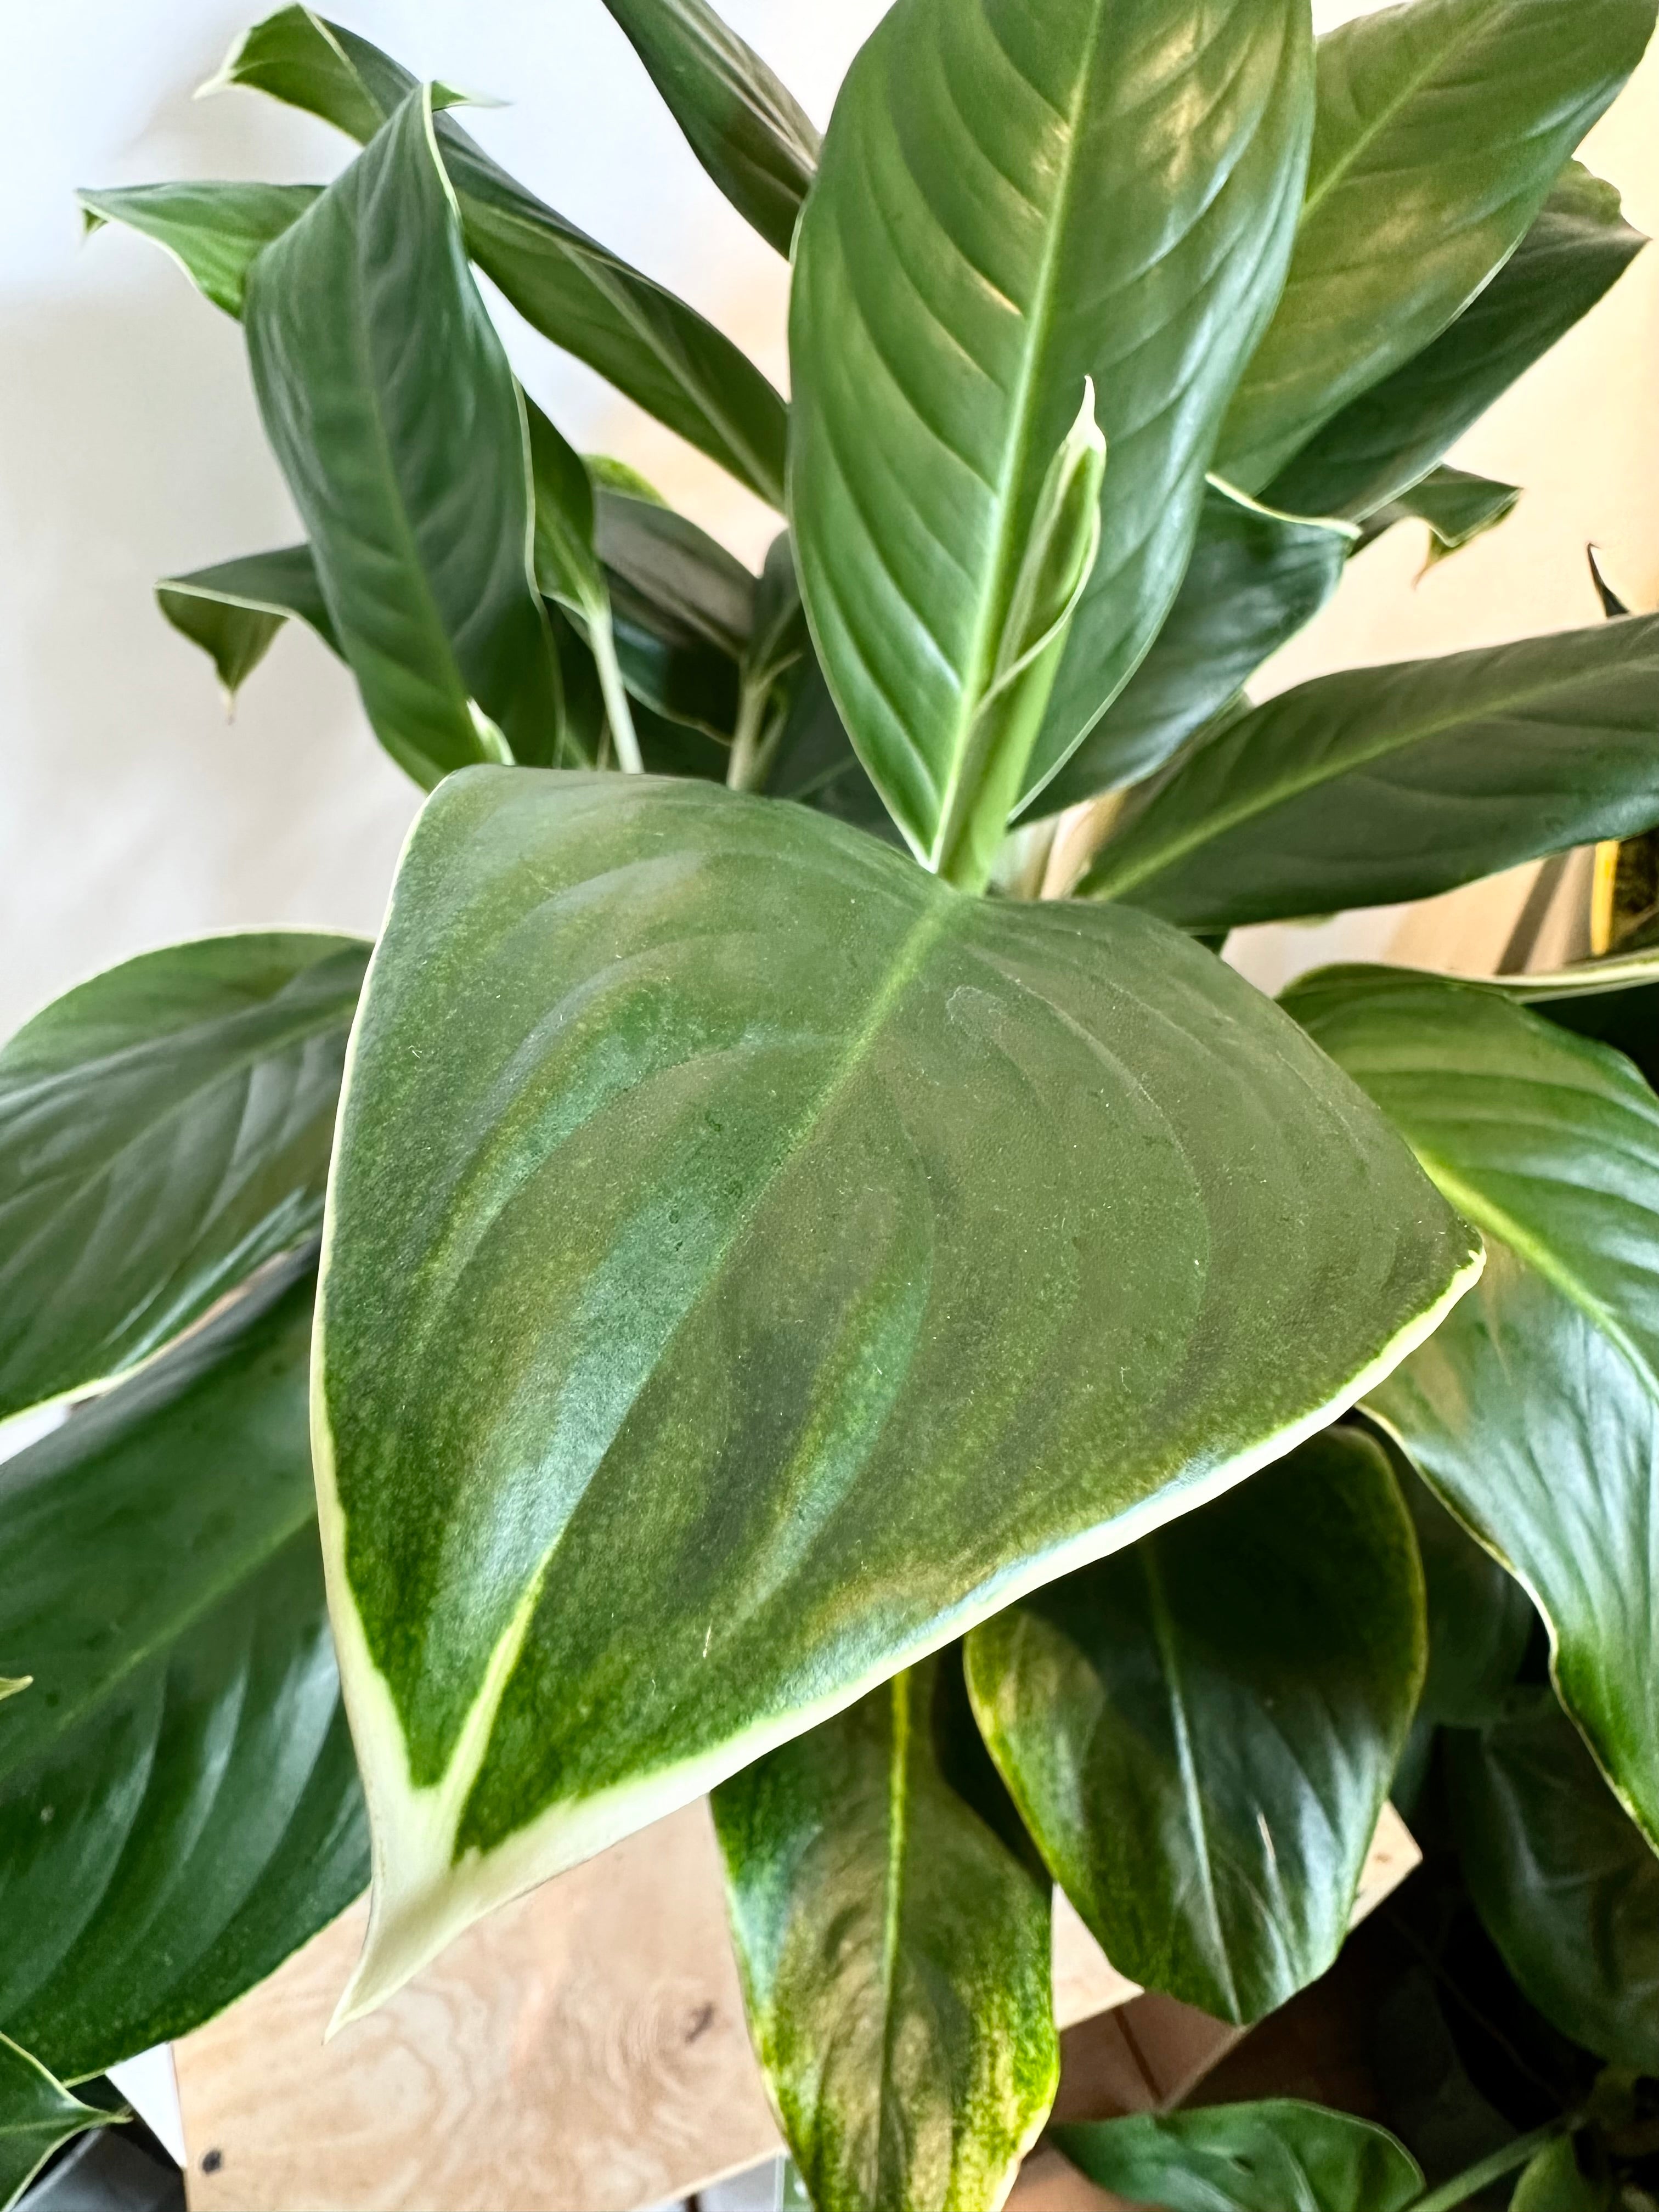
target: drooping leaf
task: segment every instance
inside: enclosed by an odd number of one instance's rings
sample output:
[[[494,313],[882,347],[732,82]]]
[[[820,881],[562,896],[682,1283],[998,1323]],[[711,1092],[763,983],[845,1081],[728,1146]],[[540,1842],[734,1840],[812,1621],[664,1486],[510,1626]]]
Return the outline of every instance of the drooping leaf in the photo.
[[[149,1356],[262,1263],[319,1231],[342,1064],[369,947],[358,940],[319,933],[240,933],[198,940],[137,957],[76,988],[38,1014],[0,1049],[0,1417],[97,1383]]]
[[[586,362],[643,409],[718,461],[774,506],[782,506],[787,409],[778,393],[736,347],[703,318],[557,215],[504,172],[447,115],[437,122],[435,138],[461,202],[468,251],[520,313],[549,339]],[[320,116],[365,143],[408,96],[416,80],[368,41],[301,7],[287,7],[251,30],[232,52],[214,87],[246,84]]]
[[[967,1675],[982,1734],[1050,1869],[1121,1972],[1225,2020],[1255,2021],[1328,1967],[1343,1942],[1364,1863],[1419,1697],[1425,1656],[1422,1582],[1408,1519],[1382,1448],[1354,1429],[1319,1437],[1234,1492],[1095,1565],[1048,1586],[975,1629],[968,1641]]]
[[[1197,537],[1180,591],[1146,656],[1126,687],[1042,793],[1043,811],[1056,811],[1152,774],[1188,739],[1213,719],[1272,653],[1305,624],[1334,591],[1352,541],[1346,531],[1276,515],[1213,484],[1206,490]]]
[[[1229,481],[1258,491],[1340,410],[1421,354],[1482,289],[1528,233],[1575,149],[1635,68],[1655,27],[1654,0],[1580,0],[1565,13],[1555,0],[1419,0],[1351,20],[1318,42],[1316,118],[1306,198],[1282,301],[1232,399],[1214,465]]]
[[[1652,1723],[1652,1686],[1659,1662],[1659,1559],[1632,1534],[1659,1522],[1659,1100],[1627,1060],[1509,1003],[1499,993],[1404,970],[1349,969],[1305,978],[1285,1003],[1394,1121],[1439,1186],[1492,1244],[1486,1278],[1442,1332],[1368,1401],[1460,1520],[1522,1582],[1549,1628],[1559,1693],[1620,1796],[1650,1838],[1659,1844],[1659,1750]]]
[[[605,0],[611,12],[634,46],[706,171],[735,208],[787,259],[799,209],[816,172],[820,136],[787,89],[757,53],[702,0]]]
[[[356,1036],[334,1190],[318,1368],[317,1434],[344,1676],[379,1818],[376,1917],[353,2004],[370,2004],[491,1905],[680,1803],[835,1712],[1018,1595],[1212,1496],[1322,1424],[1429,1328],[1479,1265],[1470,1238],[1360,1096],[1255,991],[1177,933],[1138,915],[971,899],[857,832],[797,808],[687,782],[489,770],[449,781],[428,805],[407,849]]]
[[[1423,2191],[1422,2173],[1403,2146],[1381,2128],[1347,2114],[1291,2099],[1056,2126],[1053,2136],[1067,2158],[1096,2184],[1122,2196],[1166,2208],[1166,2212],[1403,2212]]]
[[[234,318],[242,314],[247,272],[255,256],[302,215],[320,194],[320,186],[201,180],[77,192],[88,234],[112,222],[138,232],[165,248],[208,299]]]
[[[378,737],[401,766],[428,787],[452,769],[485,759],[547,762],[557,757],[562,720],[556,661],[531,571],[532,518],[525,422],[512,374],[468,269],[453,196],[436,155],[428,98],[417,91],[302,219],[263,253],[250,276],[246,318],[252,374],[267,432],[307,528],[324,599]]]
[[[341,655],[340,644],[321,592],[310,546],[302,544],[235,559],[157,583],[156,597],[162,613],[176,629],[210,654],[229,702],[262,659],[287,618],[294,617],[304,621],[334,653]]]
[[[1480,1734],[1459,1731],[1448,1739],[1448,1766],[1455,1831],[1466,1881],[1481,1917],[1524,1994],[1565,2033],[1605,2058],[1651,2074],[1659,2069],[1659,1860],[1609,1792],[1578,1735],[1547,1691],[1516,1693],[1510,1713]]]
[[[83,2077],[199,2024],[273,1969],[359,1894],[367,1876],[366,1820],[338,1689],[325,1601],[306,1426],[313,1267],[301,1257],[130,1382],[0,1468],[0,1663],[26,1656],[35,1684],[0,1711],[0,2026],[65,2078]]]
[[[1363,547],[1399,521],[1417,519],[1430,525],[1430,565],[1501,524],[1514,511],[1522,495],[1520,488],[1442,465],[1374,513],[1358,541]]]
[[[1368,518],[1418,483],[1489,405],[1601,300],[1646,241],[1624,221],[1617,189],[1570,161],[1514,254],[1438,338],[1340,411],[1273,479],[1264,498],[1294,514]]]
[[[904,1670],[845,1711],[760,1759],[716,1790],[713,1808],[726,1869],[734,1939],[752,2039],[787,2143],[818,2212],[909,2212],[924,2206],[994,2212],[1051,2106],[1060,2067],[1050,1989],[1050,1895],[1047,1879],[1006,1844],[962,1788],[960,1737],[975,1750],[955,1650]]]
[[[1132,901],[1192,929],[1212,929],[1425,896],[1545,853],[1645,828],[1659,820],[1659,616],[1619,622],[1427,660],[1344,672],[1298,686],[1224,727],[1174,762],[1099,853],[1082,887],[1088,895]]]
[[[10,2212],[45,2161],[63,2144],[84,2131],[127,2117],[125,2113],[84,2104],[27,2051],[0,2033],[0,2212]]]
[[[1462,1527],[1401,1456],[1401,1488],[1412,1516],[1424,1570],[1429,1632],[1429,1663],[1419,1710],[1432,1723],[1462,1727],[1480,1726],[1496,1717],[1518,1675],[1537,1617],[1523,1589]]]
[[[1091,376],[1109,454],[1102,543],[1018,797],[1029,798],[1060,765],[1125,684],[1170,605],[1188,562],[1216,427],[1235,378],[1276,297],[1299,201],[1311,113],[1307,9],[1291,0],[1218,0],[1200,47],[1176,0],[900,0],[857,58],[838,100],[797,242],[792,309],[791,512],[803,593],[842,716],[884,798],[918,854],[935,858],[960,765],[987,690],[1045,477]]]

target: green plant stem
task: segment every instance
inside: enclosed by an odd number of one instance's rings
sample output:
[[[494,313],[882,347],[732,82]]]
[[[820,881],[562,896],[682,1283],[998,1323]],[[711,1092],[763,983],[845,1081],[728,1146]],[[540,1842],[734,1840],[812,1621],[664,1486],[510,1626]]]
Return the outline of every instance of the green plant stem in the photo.
[[[642,774],[643,763],[628,699],[616,654],[613,633],[608,610],[588,610],[587,623],[590,644],[599,677],[607,722],[612,735],[619,769],[624,773]]]
[[[769,685],[742,685],[726,782],[730,789],[748,792],[758,787],[766,768],[769,765],[771,747],[762,744]]]
[[[1495,2181],[1529,2162],[1537,2153],[1571,2129],[1572,2118],[1565,2116],[1520,2137],[1416,2201],[1407,2212],[1451,2212]]]

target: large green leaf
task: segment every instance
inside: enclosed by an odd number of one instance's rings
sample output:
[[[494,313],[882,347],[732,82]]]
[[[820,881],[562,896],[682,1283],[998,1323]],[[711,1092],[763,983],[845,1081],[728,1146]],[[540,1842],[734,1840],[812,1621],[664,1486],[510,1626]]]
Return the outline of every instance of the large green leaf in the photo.
[[[1432,659],[1345,672],[1301,685],[1222,728],[1172,763],[1098,855],[1082,888],[1093,896],[1127,900],[1201,931],[1425,896],[1544,853],[1650,827],[1659,817],[1659,617],[1638,617]]]
[[[1423,2175],[1407,2151],[1383,2130],[1350,2115],[1289,2099],[1060,2126],[1054,2136],[1065,2154],[1098,2185],[1174,2212],[1403,2212],[1423,2191]]]
[[[1123,690],[1043,791],[1042,806],[1055,811],[1149,775],[1226,706],[1265,660],[1306,623],[1335,590],[1353,540],[1347,530],[1279,516],[1213,485],[1206,491],[1198,533],[1182,587],[1150,648]]]
[[[353,939],[303,931],[204,939],[138,957],[82,984],[40,1012],[0,1049],[0,1417],[95,1383],[148,1357],[269,1257],[301,1243],[319,1227],[341,1069],[368,948]]]
[[[563,726],[557,664],[532,572],[532,508],[525,417],[511,372],[468,269],[452,193],[436,155],[428,97],[417,92],[306,215],[260,256],[250,276],[245,315],[253,376],[266,428],[306,526],[325,605],[378,736],[399,764],[428,787],[454,768],[485,759],[554,760]]]
[[[33,1682],[0,1712],[0,2026],[66,2079],[85,2076],[200,2023],[269,1972],[361,1892],[367,1875],[366,1821],[338,1688],[325,1601],[306,1429],[312,1264],[301,1259],[282,1271],[147,1370],[0,1468],[0,1666],[25,1668]]]
[[[1516,1692],[1511,1711],[1484,1733],[1458,1732],[1448,1741],[1448,1771],[1456,1834],[1466,1880],[1482,1918],[1525,1995],[1562,2031],[1607,2059],[1651,2074],[1659,2071],[1659,1860],[1609,1793],[1577,1734],[1547,1692]]]
[[[1234,397],[1217,453],[1220,473],[1251,491],[1264,487],[1337,411],[1420,354],[1481,290],[1525,236],[1574,149],[1634,69],[1655,27],[1655,0],[1416,0],[1350,21],[1319,41],[1316,120],[1304,205],[1282,301]]]
[[[179,182],[77,193],[88,234],[110,222],[122,224],[153,240],[173,258],[206,297],[235,318],[242,313],[247,273],[255,256],[302,215],[319,196],[322,187],[234,182]]]
[[[750,223],[787,258],[799,210],[816,171],[820,136],[787,89],[755,52],[702,0],[605,0],[608,8],[634,46],[709,176]]]
[[[46,2159],[63,2144],[84,2131],[125,2117],[125,2113],[88,2105],[77,2099],[27,2052],[0,2033],[0,2212],[9,2212]]]
[[[1311,108],[1307,10],[1301,0],[1215,0],[1199,46],[1181,0],[899,0],[857,58],[839,97],[797,241],[792,319],[791,512],[804,596],[833,693],[868,769],[917,853],[935,859],[995,662],[1046,475],[1091,375],[1108,453],[1102,544],[1018,798],[1046,782],[1128,678],[1176,594],[1196,529],[1210,448],[1233,381],[1278,294],[1301,191]]]
[[[819,2212],[995,2212],[1053,2102],[1060,2064],[1050,1989],[1050,1893],[1047,1880],[1001,1838],[977,1806],[982,1765],[954,1650],[902,1672],[847,1711],[755,1763],[714,1793],[714,1819],[726,1867],[734,1939],[751,2033],[787,2141]]]
[[[520,313],[547,337],[586,362],[638,404],[728,469],[771,503],[781,507],[787,410],[777,392],[733,344],[690,307],[574,227],[511,178],[446,116],[437,121],[436,140],[461,201],[468,250]],[[416,81],[368,40],[298,6],[285,8],[250,31],[232,52],[213,87],[245,83],[324,118],[362,142],[367,142],[408,95]]]
[[[372,2003],[482,1911],[688,1799],[839,1710],[1009,1601],[1202,1502],[1316,1429],[1430,1328],[1479,1265],[1470,1238],[1375,1112],[1272,1006],[1201,949],[1146,916],[967,897],[871,838],[799,808],[692,782],[489,770],[450,780],[427,805],[407,849],[357,1026],[331,1201],[316,1405],[319,1475],[347,1691],[378,1820],[377,1911],[353,2003]]]
[[[1628,1061],[1480,988],[1396,969],[1332,969],[1293,987],[1285,1004],[1395,1122],[1440,1187],[1492,1243],[1485,1281],[1428,1346],[1369,1400],[1455,1515],[1524,1584],[1549,1627],[1559,1690],[1624,1803],[1659,1844],[1659,1752],[1652,1722],[1652,1686],[1659,1663],[1659,1561],[1643,1533],[1659,1523],[1659,1100]]]
[[[968,1680],[984,1737],[1054,1875],[1121,1972],[1223,2019],[1255,2021],[1329,1966],[1344,1939],[1363,1868],[1419,1697],[1425,1656],[1422,1580],[1409,1522],[1382,1448],[1357,1431],[1338,1429],[1314,1440],[1237,1490],[1096,1565],[1049,1585],[975,1629],[968,1643]]]
[[[1368,517],[1416,483],[1496,398],[1596,304],[1646,241],[1623,219],[1617,190],[1571,161],[1512,257],[1437,339],[1339,412],[1273,480],[1265,496],[1274,505],[1303,514]]]
[[[155,587],[159,606],[173,627],[210,655],[228,702],[264,656],[285,620],[293,616],[305,622],[337,656],[342,650],[323,596],[309,545],[301,544],[231,560],[191,574],[161,580]]]

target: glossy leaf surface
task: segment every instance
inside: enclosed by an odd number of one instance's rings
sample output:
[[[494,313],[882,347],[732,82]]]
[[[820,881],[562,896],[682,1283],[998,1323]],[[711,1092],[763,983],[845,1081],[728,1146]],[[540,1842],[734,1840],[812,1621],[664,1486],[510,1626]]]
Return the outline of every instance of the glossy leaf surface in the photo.
[[[775,507],[782,505],[787,409],[775,389],[728,339],[690,308],[563,219],[504,172],[447,115],[435,131],[445,164],[461,198],[468,249],[517,310],[543,334],[588,364],[653,416],[721,464]],[[408,95],[416,80],[368,40],[301,8],[290,6],[253,28],[233,52],[215,85],[246,84],[313,112],[365,143]]]
[[[42,2164],[63,2144],[81,2133],[123,2116],[82,2102],[27,2052],[0,2033],[0,2208],[9,2212]]]
[[[325,605],[378,737],[400,765],[427,787],[456,767],[486,759],[554,760],[562,728],[556,661],[531,571],[532,516],[525,421],[512,374],[467,267],[453,199],[435,151],[428,98],[417,92],[305,216],[262,255],[251,278],[246,318],[252,368],[266,429],[306,527]],[[408,333],[418,326],[422,342],[411,356]]]
[[[94,1384],[151,1354],[265,1261],[319,1231],[341,1071],[368,948],[359,940],[299,931],[209,938],[140,956],[82,984],[40,1012],[0,1050],[0,1416]]]
[[[1151,647],[1126,687],[1042,794],[1042,811],[1056,811],[1152,774],[1186,741],[1223,710],[1265,660],[1307,623],[1337,587],[1353,539],[1346,532],[1273,514],[1212,485],[1206,493],[1199,531],[1181,589]]]
[[[232,560],[157,583],[156,597],[162,613],[174,628],[210,655],[228,702],[263,659],[287,617],[294,617],[304,621],[337,656],[342,649],[321,592],[310,546],[302,544]]]
[[[836,1711],[1012,1599],[1212,1496],[1322,1424],[1431,1326],[1476,1265],[1469,1238],[1377,1116],[1270,1005],[1205,951],[1145,916],[965,897],[872,840],[806,811],[690,782],[488,771],[450,781],[428,805],[406,853],[356,1037],[326,1261],[316,1431],[345,1680],[378,1820],[377,1913],[355,2002],[374,2002],[482,1911],[691,1797]]]
[[[1401,1472],[1401,1488],[1413,1522],[1424,1571],[1429,1629],[1429,1664],[1419,1710],[1431,1722],[1463,1728],[1480,1726],[1496,1717],[1520,1670],[1537,1618],[1524,1589],[1466,1530],[1421,1479],[1407,1469]]]
[[[1556,0],[1418,0],[1348,21],[1318,42],[1316,121],[1304,204],[1282,301],[1232,400],[1214,465],[1248,491],[1264,487],[1337,411],[1420,354],[1471,301],[1528,232],[1570,155],[1634,69],[1655,27],[1653,0],[1580,0],[1565,13]]]
[[[366,1820],[338,1689],[325,1601],[306,1431],[312,1268],[303,1261],[285,1268],[150,1368],[0,1468],[0,1544],[13,1570],[0,1585],[0,1664],[23,1659],[34,1682],[0,1711],[0,2026],[65,2078],[81,2078],[198,2025],[265,1975],[359,1894],[367,1876]]]
[[[994,2211],[1048,2114],[1058,2078],[1059,2052],[1052,2012],[1050,1893],[1047,1878],[1011,1850],[974,1804],[973,1761],[982,1764],[953,1650],[898,1674],[868,1697],[722,1784],[714,1800],[750,2029],[787,2141],[818,2212]]]
[[[1659,1559],[1632,1534],[1659,1521],[1659,1099],[1626,1060],[1510,1004],[1498,993],[1396,969],[1332,969],[1294,987],[1285,1004],[1395,1122],[1442,1188],[1492,1242],[1486,1279],[1432,1342],[1369,1400],[1461,1521],[1524,1583],[1550,1630],[1559,1690],[1626,1805],[1659,1842],[1659,1759],[1652,1724],[1651,1686],[1659,1666]]]
[[[1305,683],[1229,725],[1174,763],[1097,857],[1083,888],[1094,896],[1130,900],[1192,929],[1210,929],[1427,896],[1547,852],[1645,829],[1659,819],[1659,617],[1636,618],[1427,660],[1346,672]]]
[[[596,498],[596,543],[608,584],[622,672],[633,694],[656,713],[729,738],[738,711],[739,665],[752,625],[757,588],[755,576],[696,524],[664,505],[600,487]]]
[[[1407,2151],[1382,2129],[1349,2115],[1296,2100],[1284,2099],[1057,2127],[1054,2136],[1065,2154],[1100,2187],[1171,2212],[1404,2212],[1422,2191],[1423,2176]]]
[[[1492,402],[1597,303],[1644,245],[1644,236],[1623,220],[1617,189],[1570,161],[1514,254],[1438,338],[1340,410],[1273,480],[1264,496],[1269,503],[1301,514],[1368,517],[1418,483]]]
[[[112,222],[137,231],[163,246],[205,296],[234,318],[242,313],[247,272],[255,256],[302,215],[319,195],[320,186],[205,181],[170,183],[77,193],[88,234]]]
[[[787,88],[756,52],[702,0],[605,0],[610,11],[627,35],[708,173],[744,219],[787,258],[799,208],[816,172],[820,135]]]
[[[1608,2060],[1651,2074],[1659,2070],[1659,1860],[1610,1794],[1583,1742],[1551,1694],[1518,1692],[1511,1712],[1482,1734],[1460,1733],[1448,1741],[1448,1769],[1457,1838],[1466,1881],[1484,1922],[1524,1994],[1565,2033]]]
[[[1333,1430],[1231,1493],[1096,1565],[1049,1585],[975,1629],[968,1642],[968,1677],[982,1734],[1049,1868],[1120,1972],[1225,2020],[1251,2022],[1283,2002],[1332,1964],[1346,1935],[1358,1881],[1418,1699],[1425,1658],[1422,1583],[1409,1522],[1382,1448],[1354,1430]]]
[[[1122,687],[1166,611],[1186,567],[1220,410],[1278,293],[1300,193],[1311,112],[1306,9],[1290,0],[1219,0],[1196,49],[1175,1],[900,0],[860,53],[840,94],[796,246],[792,311],[791,512],[803,593],[833,694],[870,773],[916,852],[933,858],[994,667],[1045,476],[1091,378],[1108,454],[1102,543],[1018,798],[1040,788]]]

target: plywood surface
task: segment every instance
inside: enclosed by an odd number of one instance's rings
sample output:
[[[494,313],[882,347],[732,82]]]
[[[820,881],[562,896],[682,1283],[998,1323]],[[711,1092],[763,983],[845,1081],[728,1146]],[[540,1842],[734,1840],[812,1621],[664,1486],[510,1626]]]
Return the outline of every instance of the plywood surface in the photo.
[[[360,1942],[365,1907],[357,1906],[226,2014],[175,2046],[192,2212],[634,2212],[770,2156],[780,2146],[747,2039],[726,1931],[717,1855],[706,1805],[695,1805],[480,1923],[382,2010],[323,2045],[322,2036]],[[1124,2109],[1170,2100],[1228,2045],[1232,2033],[1163,1998],[1144,1996],[1112,1969],[1068,1906],[1055,1920],[1056,2017],[1063,2027],[1122,2006]],[[1374,1846],[1361,1907],[1386,1893],[1416,1859],[1409,1835],[1390,1813]]]

